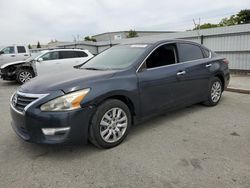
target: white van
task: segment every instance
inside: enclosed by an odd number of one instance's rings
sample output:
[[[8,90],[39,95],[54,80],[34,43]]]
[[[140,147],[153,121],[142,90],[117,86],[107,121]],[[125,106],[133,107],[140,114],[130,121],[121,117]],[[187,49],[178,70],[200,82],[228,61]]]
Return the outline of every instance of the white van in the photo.
[[[87,50],[75,49],[54,49],[52,50],[48,50],[42,51],[34,56],[29,58],[25,61],[19,61],[7,63],[0,67],[0,75],[3,80],[16,80],[18,83],[22,84],[36,76],[43,75],[49,73],[53,73],[60,72],[66,70],[72,69],[76,66],[82,64],[94,56]]]
[[[25,60],[30,57],[30,52],[28,47],[27,46],[19,45],[14,45],[10,46],[7,46],[0,49],[0,66],[1,66],[6,63],[16,61],[21,61]]]

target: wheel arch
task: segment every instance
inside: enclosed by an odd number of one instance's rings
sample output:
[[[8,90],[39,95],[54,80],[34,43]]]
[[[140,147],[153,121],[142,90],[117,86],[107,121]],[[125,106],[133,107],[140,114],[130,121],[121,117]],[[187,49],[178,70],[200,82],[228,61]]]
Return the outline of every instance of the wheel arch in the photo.
[[[105,101],[111,99],[116,99],[121,101],[125,103],[128,107],[130,111],[132,116],[135,116],[136,114],[135,106],[131,99],[127,96],[122,94],[114,94],[116,95],[111,95],[101,99],[97,104],[98,105],[99,105]]]
[[[222,88],[224,92],[225,82],[224,77],[222,73],[219,72],[217,73],[213,76],[219,78],[222,84]]]

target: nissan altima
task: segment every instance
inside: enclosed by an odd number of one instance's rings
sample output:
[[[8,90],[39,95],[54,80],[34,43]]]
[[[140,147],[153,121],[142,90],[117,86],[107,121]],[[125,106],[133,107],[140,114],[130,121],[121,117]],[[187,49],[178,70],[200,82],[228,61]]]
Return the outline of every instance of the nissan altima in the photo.
[[[27,141],[38,143],[52,144],[68,142],[84,142],[88,141],[101,148],[110,148],[118,145],[124,140],[133,124],[151,116],[197,103],[202,103],[208,106],[216,106],[220,100],[222,93],[227,86],[230,78],[227,59],[217,56],[214,52],[200,44],[182,40],[165,40],[152,42],[134,43],[117,45],[99,54],[76,69],[61,73],[47,75],[35,78],[21,86],[12,96],[10,104],[12,120],[12,126],[17,135]]]

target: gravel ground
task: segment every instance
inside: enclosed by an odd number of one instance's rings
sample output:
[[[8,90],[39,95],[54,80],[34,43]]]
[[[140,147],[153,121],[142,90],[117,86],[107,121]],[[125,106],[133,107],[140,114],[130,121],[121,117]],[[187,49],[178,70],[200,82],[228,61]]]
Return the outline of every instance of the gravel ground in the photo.
[[[200,105],[196,105],[157,117],[133,127],[126,140],[118,147],[107,150],[100,150],[91,145],[58,145],[54,146],[33,144],[25,142],[18,138],[10,127],[9,102],[10,95],[18,86],[14,83],[0,81],[0,188],[25,187],[25,188],[48,187],[162,187],[183,187],[188,188],[205,187],[250,188],[250,95],[225,92],[219,105],[211,108]]]

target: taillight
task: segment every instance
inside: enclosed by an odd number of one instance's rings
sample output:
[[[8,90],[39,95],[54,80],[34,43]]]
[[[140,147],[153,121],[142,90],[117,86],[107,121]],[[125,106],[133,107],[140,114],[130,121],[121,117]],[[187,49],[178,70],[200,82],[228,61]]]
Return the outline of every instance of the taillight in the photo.
[[[226,59],[223,59],[223,62],[228,65],[229,63],[230,62]]]

